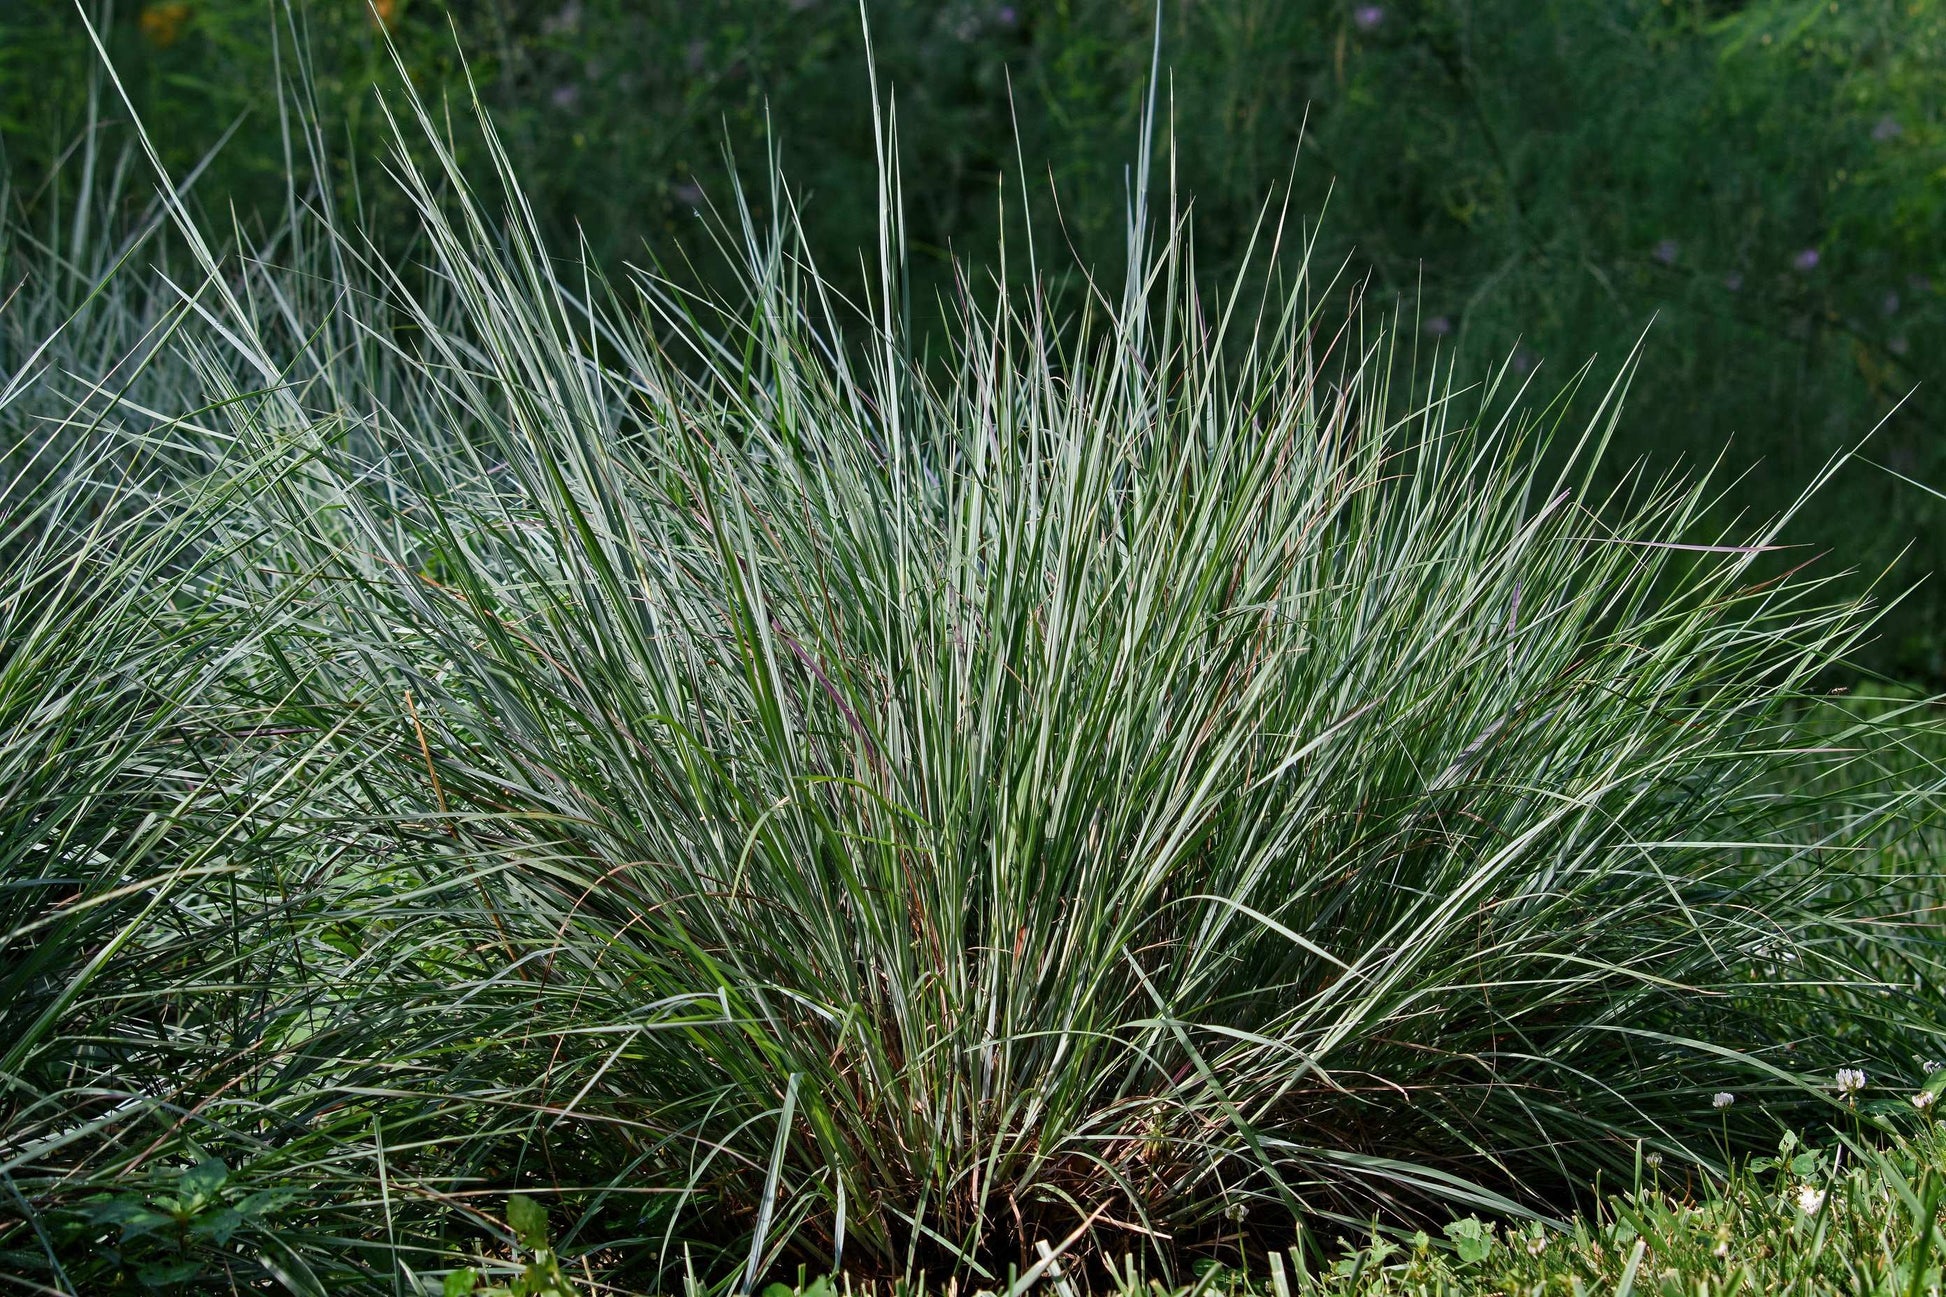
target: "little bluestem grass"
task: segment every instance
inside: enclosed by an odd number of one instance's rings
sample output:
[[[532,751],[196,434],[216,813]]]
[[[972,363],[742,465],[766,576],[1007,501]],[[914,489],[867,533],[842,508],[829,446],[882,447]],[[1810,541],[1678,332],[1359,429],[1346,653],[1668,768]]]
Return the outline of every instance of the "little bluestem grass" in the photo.
[[[882,233],[872,300],[843,301],[810,258],[789,189],[727,194],[717,226],[742,294],[702,299],[655,271],[614,279],[545,249],[502,158],[498,218],[408,95],[395,172],[422,225],[410,258],[389,259],[322,204],[247,254],[225,254],[184,202],[165,203],[196,279],[170,289],[167,410],[76,388],[112,463],[143,462],[164,551],[149,567],[104,566],[68,619],[73,650],[20,663],[24,708],[74,665],[109,672],[149,725],[86,786],[112,824],[158,778],[196,834],[164,843],[121,946],[82,931],[47,956],[86,966],[92,994],[50,999],[3,1162],[29,1210],[6,1244],[56,1277],[76,1194],[223,1148],[235,1176],[291,1195],[253,1220],[254,1264],[291,1287],[389,1288],[448,1259],[459,1223],[486,1228],[512,1188],[557,1200],[555,1249],[647,1287],[754,1285],[795,1265],[1003,1285],[1055,1250],[1102,1265],[1136,1252],[1161,1269],[1335,1229],[1413,1228],[1475,1210],[1546,1227],[1577,1188],[1653,1154],[1707,1176],[1766,1122],[1846,1112],[1820,1078],[1840,1064],[1884,1073],[1939,1032],[1904,977],[1932,957],[1876,925],[1927,910],[1925,852],[1899,852],[1934,780],[1874,716],[1834,711],[1819,691],[1872,621],[1786,544],[1788,517],[1728,535],[1699,530],[1711,487],[1637,472],[1612,492],[1589,485],[1629,379],[1538,399],[1501,372],[1470,388],[1390,318],[1308,264],[1293,226],[1265,221],[1257,295],[1198,293],[1187,216],[1143,165],[1132,180],[1127,266],[1066,318],[1040,292],[961,282],[951,347],[915,356],[905,327],[895,123],[880,116]],[[67,846],[12,855],[10,883],[100,866]],[[15,950],[67,902],[21,885]],[[17,819],[41,825],[56,794],[26,784]],[[22,727],[8,759],[46,764]]]

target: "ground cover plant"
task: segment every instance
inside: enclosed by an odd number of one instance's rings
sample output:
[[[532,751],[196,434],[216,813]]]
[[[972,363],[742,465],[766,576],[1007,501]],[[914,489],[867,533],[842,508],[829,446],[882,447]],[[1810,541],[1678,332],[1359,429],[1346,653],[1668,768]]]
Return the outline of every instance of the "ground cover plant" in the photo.
[[[1942,1197],[1946,1197],[1946,1175],[1936,1130],[1930,1127],[1875,1148],[1833,1130],[1817,1148],[1787,1132],[1773,1155],[1747,1162],[1726,1181],[1674,1186],[1653,1166],[1644,1167],[1633,1184],[1563,1230],[1504,1228],[1470,1217],[1449,1222],[1439,1235],[1346,1242],[1340,1253],[1316,1259],[1302,1247],[1269,1256],[1256,1267],[1211,1263],[1184,1292],[1364,1294],[1692,1293],[1707,1296],[1736,1293],[1844,1293],[1886,1296],[1931,1292],[1941,1282]],[[1118,1276],[1118,1289],[1131,1292],[1145,1285],[1132,1269]]]
[[[376,245],[320,186],[261,234],[223,228],[165,190],[154,272],[108,255],[91,275],[13,231],[42,307],[11,316],[5,593],[6,1103],[6,1267],[53,1291],[278,1283],[297,1293],[465,1286],[469,1251],[517,1238],[529,1293],[576,1284],[714,1291],[825,1271],[998,1289],[1026,1275],[1100,1278],[1129,1255],[1158,1277],[1372,1228],[1434,1236],[1457,1215],[1546,1230],[1597,1177],[1624,1181],[1649,1158],[1700,1183],[1791,1126],[1866,1120],[1838,1068],[1915,1090],[1941,1042],[1930,710],[1923,701],[1854,706],[1827,691],[1876,614],[1788,544],[1790,517],[1722,532],[1705,482],[1596,471],[1634,372],[1556,393],[1525,390],[1510,365],[1468,385],[1411,324],[1308,257],[1301,222],[1265,219],[1258,272],[1206,293],[1158,137],[1140,141],[1121,266],[1093,275],[1071,311],[1042,289],[1047,248],[1009,245],[1029,275],[961,278],[943,351],[911,335],[894,115],[877,100],[879,240],[861,299],[821,271],[784,182],[727,200],[717,227],[738,291],[701,297],[663,275],[552,255],[505,156],[469,175],[437,116],[401,90],[393,177],[419,225],[405,249]],[[298,117],[290,156],[329,157]]]

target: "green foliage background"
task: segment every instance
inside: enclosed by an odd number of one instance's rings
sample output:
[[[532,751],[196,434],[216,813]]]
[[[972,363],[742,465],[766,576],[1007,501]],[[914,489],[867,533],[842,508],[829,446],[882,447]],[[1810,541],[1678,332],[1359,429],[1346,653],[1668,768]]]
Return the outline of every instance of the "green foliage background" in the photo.
[[[1318,259],[1421,319],[1427,340],[1557,382],[1592,355],[1612,366],[1646,332],[1649,382],[1636,387],[1617,460],[1725,462],[1739,474],[1724,510],[1780,508],[1834,451],[1861,438],[1906,398],[1867,453],[1879,466],[1934,485],[1946,483],[1938,381],[1946,332],[1946,5],[1937,0],[1374,0],[1162,0],[1162,42],[1179,189],[1194,196],[1203,271],[1214,280],[1241,257],[1266,197],[1289,181],[1295,210],[1324,213]],[[843,276],[874,237],[873,157],[860,11],[839,0],[391,0],[380,8],[419,87],[461,93],[468,71],[500,123],[546,222],[607,258],[709,264],[696,207],[726,198],[724,147],[754,176],[773,138],[800,193],[827,270]],[[936,321],[951,254],[992,269],[1004,221],[1020,219],[1022,170],[1042,247],[1111,266],[1117,259],[1155,10],[1150,0],[875,0],[868,6],[881,79],[897,96],[910,237],[934,264],[919,267],[913,313]],[[185,171],[234,123],[237,128],[197,190],[207,206],[275,209],[287,172],[275,90],[293,51],[264,0],[89,1],[155,132]],[[17,0],[0,10],[0,127],[18,200],[57,213],[61,189],[44,178],[87,128],[92,56],[71,0]],[[1867,579],[1898,559],[1887,592],[1929,576],[1946,550],[1941,511],[1923,492],[1867,465],[1841,476],[1794,538]],[[305,33],[325,111],[351,144],[331,183],[389,227],[373,91],[393,76],[366,0],[310,0]],[[1946,677],[1946,614],[1929,580],[1888,621],[1870,664],[1912,678]]]

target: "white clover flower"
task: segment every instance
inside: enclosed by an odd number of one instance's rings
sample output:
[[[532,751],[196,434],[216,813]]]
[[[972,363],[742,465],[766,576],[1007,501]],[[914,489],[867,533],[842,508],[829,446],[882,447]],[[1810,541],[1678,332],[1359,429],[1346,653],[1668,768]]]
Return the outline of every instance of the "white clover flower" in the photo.
[[[1645,1164],[1652,1169],[1656,1169],[1660,1168],[1663,1162],[1662,1154],[1658,1152],[1652,1151],[1646,1154],[1644,1158]]]
[[[1942,1065],[1937,1060],[1922,1060],[1920,1065],[1924,1074],[1929,1076],[1939,1071]]]
[[[1716,1109],[1724,1109],[1733,1105],[1735,1101],[1735,1094],[1728,1092],[1717,1092],[1712,1099],[1712,1107]]]
[[[1922,1091],[1911,1095],[1911,1102],[1915,1108],[1922,1112],[1929,1110],[1933,1105],[1936,1098],[1935,1093],[1930,1091]]]
[[[1533,1235],[1527,1240],[1527,1250],[1531,1256],[1539,1256],[1545,1251],[1548,1245],[1548,1241],[1543,1235]]]
[[[1866,1088],[1866,1075],[1861,1069],[1844,1068],[1837,1071],[1836,1078],[1836,1087],[1840,1094],[1849,1100]]]
[[[1821,1208],[1825,1199],[1825,1191],[1807,1184],[1799,1187],[1796,1192],[1796,1203],[1800,1210],[1807,1214],[1814,1214]]]

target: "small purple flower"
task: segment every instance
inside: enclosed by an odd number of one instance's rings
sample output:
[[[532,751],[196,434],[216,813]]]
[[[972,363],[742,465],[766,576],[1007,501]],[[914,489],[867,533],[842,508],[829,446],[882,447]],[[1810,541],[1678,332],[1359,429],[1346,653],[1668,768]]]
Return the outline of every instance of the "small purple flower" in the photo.
[[[582,14],[582,6],[580,0],[569,0],[557,13],[542,20],[542,33],[548,35],[573,33],[579,30]]]
[[[1884,293],[1881,303],[1882,313],[1888,316],[1896,314],[1900,310],[1901,304],[1900,295],[1895,291],[1889,290]]]
[[[1537,361],[1535,354],[1523,346],[1516,349],[1512,357],[1512,366],[1516,375],[1524,375],[1532,370]]]
[[[570,83],[555,87],[550,96],[550,101],[555,108],[565,111],[573,109],[579,103],[581,92],[579,85]]]
[[[1732,271],[1724,277],[1723,284],[1726,290],[1733,293],[1740,291],[1744,282],[1741,273]]]
[[[685,48],[685,65],[691,74],[701,73],[705,65],[708,52],[708,43],[700,38],[689,40]]]
[[[1872,129],[1871,138],[1879,142],[1887,142],[1898,138],[1905,132],[1902,125],[1894,116],[1886,115],[1879,120]]]
[[[1807,273],[1815,269],[1819,266],[1821,259],[1820,251],[1814,247],[1803,249],[1792,258],[1792,267],[1801,273]]]
[[[1003,5],[995,11],[995,21],[1001,26],[1010,28],[1015,26],[1018,21],[1018,12],[1012,5]]]
[[[1667,237],[1657,243],[1652,251],[1652,255],[1656,261],[1666,266],[1672,266],[1679,257],[1680,247],[1676,240]]]
[[[1453,330],[1453,324],[1449,317],[1442,314],[1431,318],[1425,322],[1424,328],[1427,333],[1435,337],[1444,337],[1450,335]]]
[[[1896,335],[1888,340],[1887,347],[1894,355],[1903,356],[1908,353],[1910,344],[1908,338],[1903,335]]]
[[[678,202],[693,208],[701,206],[705,197],[703,189],[693,181],[685,181],[672,187],[671,194]]]
[[[1375,4],[1363,4],[1354,9],[1352,17],[1355,25],[1362,31],[1372,31],[1382,25],[1386,17],[1386,11],[1382,6]]]

